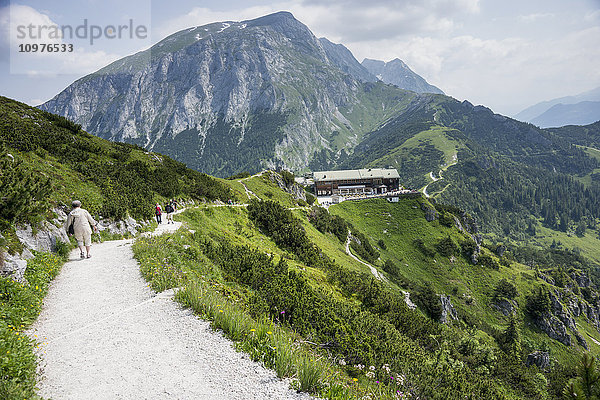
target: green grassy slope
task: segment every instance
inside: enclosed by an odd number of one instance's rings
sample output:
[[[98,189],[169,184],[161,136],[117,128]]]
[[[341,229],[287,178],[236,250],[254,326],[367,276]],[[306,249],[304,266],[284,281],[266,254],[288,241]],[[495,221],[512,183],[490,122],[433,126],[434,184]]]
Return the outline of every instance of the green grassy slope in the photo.
[[[79,199],[94,215],[120,219],[128,215],[137,218],[151,218],[155,202],[163,202],[170,198],[207,199],[228,199],[232,194],[230,190],[211,177],[189,169],[184,165],[160,154],[150,153],[133,145],[109,142],[82,131],[79,126],[65,119],[0,96],[0,146],[5,150],[2,159],[5,170],[0,177],[2,183],[0,193],[3,209],[0,219],[4,229],[14,223],[39,218],[40,210],[48,210],[51,206],[69,205],[72,199]],[[45,190],[38,190],[36,201],[42,203],[38,209],[24,214],[18,198],[26,196],[28,188],[36,185]],[[20,176],[22,181],[17,183],[15,176]],[[26,203],[33,200],[25,198]]]
[[[389,362],[393,370],[404,372],[411,383],[410,393],[436,398],[444,392],[449,399],[475,393],[481,398],[558,398],[569,376],[568,372],[583,350],[571,331],[572,346],[566,346],[550,338],[537,327],[527,306],[530,294],[540,287],[563,293],[571,289],[545,282],[539,276],[553,276],[558,270],[547,267],[533,268],[512,260],[508,253],[500,259],[490,248],[482,247],[478,265],[472,263],[463,246],[471,240],[471,235],[458,229],[450,212],[458,213],[455,209],[438,207],[439,218],[428,223],[423,208],[433,210],[434,206],[425,199],[412,197],[393,204],[382,200],[349,201],[330,207],[330,213],[352,224],[351,231],[376,247],[379,258],[372,263],[387,279],[378,283],[368,267],[345,254],[345,242],[333,233],[318,230],[309,217],[310,209],[293,209],[291,218],[296,222],[286,222],[282,228],[258,228],[260,222],[243,207],[208,207],[187,211],[181,217],[195,234],[178,236],[183,253],[168,259],[181,267],[186,280],[172,285],[194,285],[209,278],[219,292],[255,318],[269,317],[273,323],[294,331],[298,342],[322,340],[340,329],[355,329],[356,320],[347,316],[333,325],[318,325],[323,317],[317,307],[308,319],[319,326],[308,329],[295,315],[302,312],[299,304],[294,306],[295,286],[277,284],[274,292],[255,283],[250,272],[237,272],[264,268],[253,264],[249,249],[268,256],[275,265],[284,259],[289,269],[286,276],[305,281],[324,307],[340,317],[352,309],[366,314],[361,317],[378,324],[391,323],[404,344],[398,348],[386,341],[385,336],[373,337],[370,322],[364,327],[365,341],[371,350],[350,355],[346,347],[355,339],[336,337],[321,357],[335,365],[340,357],[352,361],[335,374],[344,382],[358,376],[357,386],[342,384],[348,391],[352,387],[377,396],[370,385],[374,382],[354,365],[385,363],[392,353],[398,356]],[[491,307],[497,300],[496,289],[502,280],[510,281],[518,294],[515,298],[516,312],[512,318]],[[458,319],[445,325],[429,318],[439,298],[435,295],[447,295],[457,312]],[[600,333],[582,314],[574,320],[579,331],[585,338],[592,354],[599,354]],[[287,247],[286,240],[297,241],[285,231],[296,223],[321,256],[317,258],[305,247]],[[540,349],[549,351],[554,361],[546,371],[524,365],[527,354]],[[409,291],[420,308],[416,311],[391,311],[395,307],[402,307],[403,290]],[[438,243],[449,239],[457,245],[453,255],[446,254]],[[516,324],[519,338],[509,344],[507,337],[511,322]],[[596,292],[592,287],[584,299],[582,292],[576,295],[580,302],[592,301]],[[427,369],[440,357],[444,358],[445,369]],[[286,311],[286,322],[270,313],[282,308]],[[257,179],[255,188],[280,191]],[[428,385],[435,381],[442,386],[436,395]],[[387,386],[381,386],[379,398],[388,398]],[[408,353],[422,357],[420,362],[404,364],[413,357]],[[235,258],[226,262],[221,258],[223,251]],[[327,398],[346,398],[322,392],[316,392]],[[269,278],[279,282],[279,272],[264,272],[276,274]],[[282,192],[267,197],[278,198],[286,195]],[[232,250],[216,250],[221,246]]]
[[[516,299],[518,305],[520,318],[528,319],[525,311],[526,295],[540,285],[547,286],[554,290],[561,290],[538,279],[535,269],[517,262],[510,262],[510,266],[501,266],[498,270],[480,265],[474,265],[463,257],[456,257],[452,260],[437,253],[432,256],[425,255],[414,244],[415,239],[421,239],[427,248],[434,249],[441,238],[449,237],[457,243],[468,239],[469,235],[459,232],[454,226],[446,227],[438,221],[426,222],[421,209],[420,200],[407,200],[394,205],[381,200],[370,200],[357,202],[345,202],[331,207],[329,212],[340,216],[351,222],[365,233],[374,243],[381,239],[386,244],[386,249],[379,248],[382,259],[390,259],[399,267],[397,277],[389,276],[402,284],[406,290],[413,290],[425,282],[430,282],[437,292],[449,295],[453,304],[466,324],[473,324],[490,336],[497,330],[504,330],[508,326],[509,318],[492,308],[494,288],[501,279],[506,279],[515,285],[519,294]],[[549,346],[553,352],[567,361],[574,359],[581,347],[570,348],[552,340],[527,324],[522,331],[525,338],[531,341],[531,346]],[[600,340],[600,333],[595,329],[585,331],[596,340]],[[483,252],[496,259],[496,255],[484,247]],[[588,344],[592,344],[591,351],[598,351],[592,340],[587,340]],[[586,318],[582,317],[576,321],[585,325]]]

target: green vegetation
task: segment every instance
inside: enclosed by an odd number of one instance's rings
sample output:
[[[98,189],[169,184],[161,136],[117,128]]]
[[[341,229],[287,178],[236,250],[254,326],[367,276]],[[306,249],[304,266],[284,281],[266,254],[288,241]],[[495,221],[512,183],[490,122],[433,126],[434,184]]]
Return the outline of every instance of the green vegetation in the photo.
[[[189,167],[201,171],[220,177],[226,177],[244,171],[255,173],[264,168],[262,162],[271,157],[275,150],[275,146],[284,138],[283,127],[287,122],[288,115],[279,113],[256,113],[250,119],[246,127],[235,126],[219,118],[211,128],[211,133],[205,137],[197,129],[191,129],[181,132],[176,136],[166,135],[157,141],[153,149],[158,153],[168,154]],[[204,150],[200,153],[202,146]]]
[[[65,258],[53,254],[37,253],[34,258],[29,260],[25,274],[27,284],[18,283],[8,278],[0,277],[0,398],[11,399],[36,398],[35,392],[36,378],[36,357],[34,353],[35,341],[31,340],[24,332],[35,319],[41,310],[43,298],[47,292],[49,283],[59,272]]]
[[[454,227],[454,217],[464,226],[472,222],[461,210],[439,206],[438,215],[452,214],[452,218],[427,222],[422,207],[436,207],[423,198],[406,198],[395,204],[379,200],[345,202],[329,209],[287,210],[276,202],[251,200],[248,210],[237,207],[207,208],[187,211],[181,216],[196,233],[179,233],[167,238],[144,239],[136,244],[136,255],[141,262],[143,273],[158,290],[168,287],[184,287],[179,300],[209,318],[253,357],[278,371],[279,375],[295,377],[297,387],[330,398],[369,393],[379,398],[391,397],[394,381],[401,377],[403,392],[430,398],[459,398],[470,395],[480,398],[554,398],[559,397],[570,376],[564,372],[574,361],[576,351],[552,340],[531,326],[523,323],[528,317],[527,299],[538,290],[554,290],[552,286],[536,279],[535,271],[511,259],[510,263],[502,260],[513,255],[513,250],[505,250],[501,259],[496,253],[500,247],[487,245],[478,250],[480,262],[473,265],[469,246],[477,246],[469,234]],[[377,243],[379,258],[370,260],[386,273],[390,283],[377,281],[366,268],[345,255],[344,248],[348,230],[360,233],[360,243]],[[292,356],[293,350],[277,345],[252,338],[260,324],[273,333],[277,330],[312,360],[321,357],[322,363],[310,373],[301,373],[303,356]],[[558,361],[545,371],[523,365],[526,355],[535,349],[547,349]],[[447,295],[458,312],[459,320],[443,325],[437,322],[442,311],[439,293]],[[516,301],[517,309],[515,316],[506,317],[490,306],[497,299]],[[409,310],[399,289],[408,290],[423,312]],[[320,376],[319,384],[300,383],[301,375],[309,381],[308,376]],[[585,328],[587,333],[598,336],[594,329]]]
[[[151,219],[155,202],[175,197],[212,200],[217,199],[228,200],[231,195],[229,190],[211,177],[189,169],[183,164],[166,157],[147,152],[134,145],[108,142],[81,131],[79,126],[65,119],[0,96],[0,112],[3,117],[0,123],[0,140],[12,157],[7,160],[5,152],[1,161],[4,166],[15,160],[15,164],[0,175],[0,179],[9,185],[2,185],[2,201],[10,202],[1,218],[6,221],[22,221],[27,216],[49,209],[48,202],[58,205],[70,203],[70,199],[79,198],[93,215],[121,219],[128,215],[137,218]],[[12,194],[17,192],[21,195],[18,203]]]

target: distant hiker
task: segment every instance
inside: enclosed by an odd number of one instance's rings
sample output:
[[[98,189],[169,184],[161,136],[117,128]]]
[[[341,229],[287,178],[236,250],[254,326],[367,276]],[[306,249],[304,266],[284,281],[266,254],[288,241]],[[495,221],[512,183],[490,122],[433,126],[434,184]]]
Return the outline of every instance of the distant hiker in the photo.
[[[162,211],[161,207],[159,203],[156,203],[155,213],[157,221],[157,222],[159,225],[162,221],[161,220]]]
[[[172,202],[169,202],[165,207],[165,211],[167,214],[167,224],[172,223],[174,224],[173,218],[173,214],[175,210],[175,209]]]
[[[78,199],[72,202],[73,209],[69,214],[66,221],[67,233],[74,236],[76,238],[80,251],[80,258],[91,258],[91,238],[92,230],[90,224],[93,228],[94,232],[98,232],[97,223],[91,216],[87,210],[81,208],[81,203]],[[85,245],[87,255],[84,256],[83,247]]]
[[[173,210],[176,211],[178,207],[178,202],[173,199],[171,199],[171,205],[173,206]]]

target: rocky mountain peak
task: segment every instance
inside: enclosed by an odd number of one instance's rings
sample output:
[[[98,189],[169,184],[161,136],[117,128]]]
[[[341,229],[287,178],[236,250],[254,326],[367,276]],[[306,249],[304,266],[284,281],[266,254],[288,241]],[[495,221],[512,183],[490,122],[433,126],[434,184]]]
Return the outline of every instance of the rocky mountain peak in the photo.
[[[361,64],[372,74],[376,76],[380,80],[386,83],[395,85],[400,88],[413,91],[419,93],[429,93],[444,94],[440,89],[430,84],[422,77],[411,70],[406,63],[401,60],[396,58],[391,61],[387,62],[365,58]]]

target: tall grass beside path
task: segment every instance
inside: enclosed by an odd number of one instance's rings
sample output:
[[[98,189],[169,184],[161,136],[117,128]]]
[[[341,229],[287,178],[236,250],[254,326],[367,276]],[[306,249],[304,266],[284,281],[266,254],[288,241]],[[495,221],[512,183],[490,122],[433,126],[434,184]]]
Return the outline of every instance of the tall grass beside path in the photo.
[[[65,259],[59,255],[47,253],[35,253],[34,258],[28,260],[25,276],[26,283],[18,283],[9,278],[0,277],[0,399],[36,399],[36,374],[37,360],[34,352],[37,338],[29,338],[24,331],[33,323],[41,311],[43,299],[48,291],[49,284],[59,273]]]

